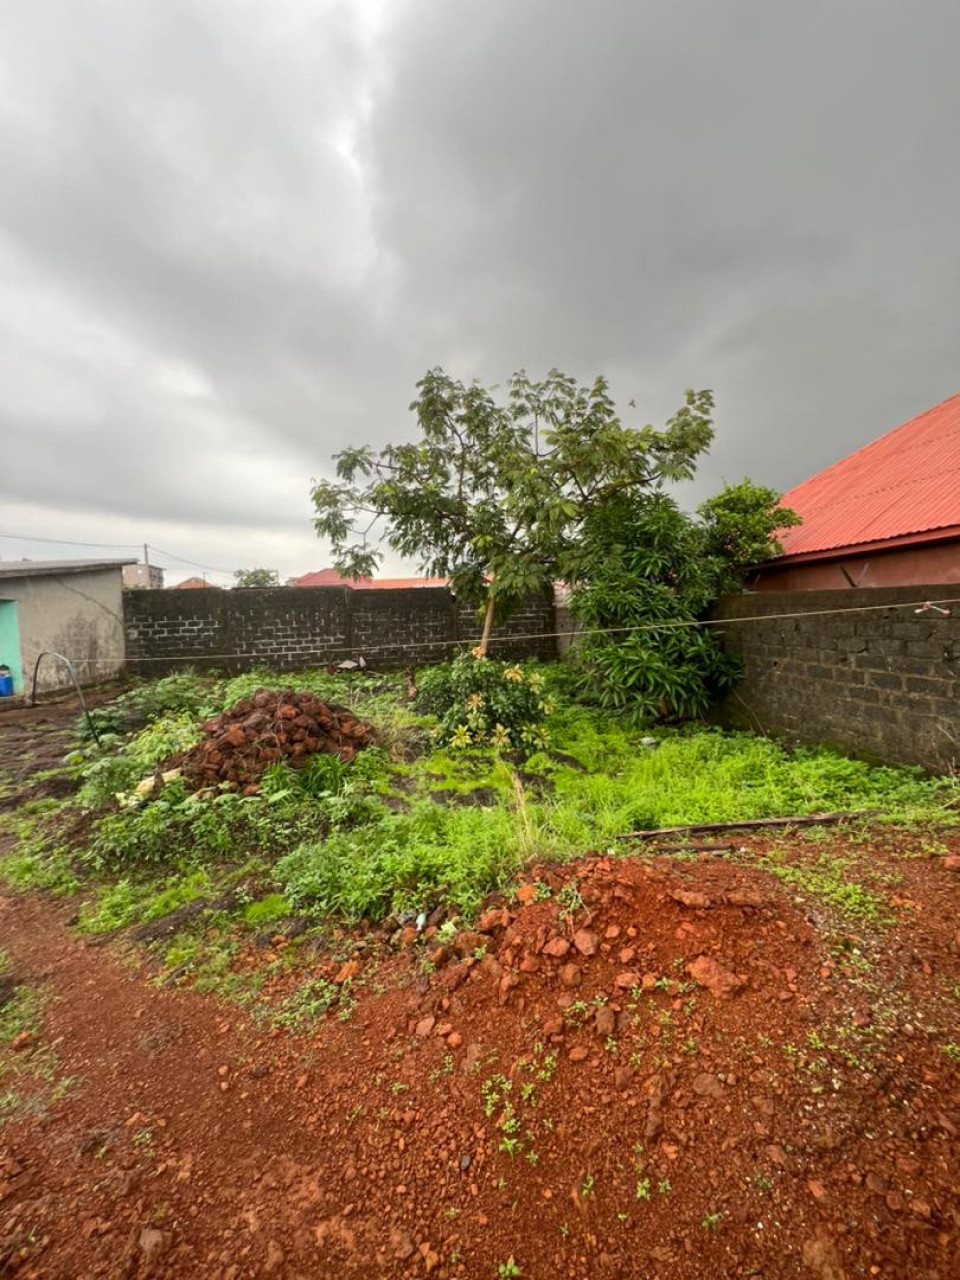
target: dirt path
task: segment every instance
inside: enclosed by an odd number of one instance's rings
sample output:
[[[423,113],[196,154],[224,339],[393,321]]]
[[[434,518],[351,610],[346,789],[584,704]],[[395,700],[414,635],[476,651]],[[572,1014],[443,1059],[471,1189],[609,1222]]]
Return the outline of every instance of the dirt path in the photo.
[[[246,1020],[202,997],[147,988],[104,951],[76,941],[65,928],[65,913],[33,899],[0,899],[0,934],[17,980],[39,989],[47,1005],[38,1045],[56,1053],[58,1078],[75,1081],[66,1097],[46,1110],[35,1127],[16,1126],[4,1145],[7,1164],[2,1232],[7,1251],[20,1240],[41,1242],[37,1258],[29,1247],[23,1274],[50,1277],[134,1275],[142,1271],[168,1276],[281,1274],[285,1258],[294,1266],[308,1204],[319,1217],[328,1178],[336,1187],[335,1171],[324,1168],[322,1145],[311,1134],[308,1118],[312,1105],[272,1043],[259,1040]]]

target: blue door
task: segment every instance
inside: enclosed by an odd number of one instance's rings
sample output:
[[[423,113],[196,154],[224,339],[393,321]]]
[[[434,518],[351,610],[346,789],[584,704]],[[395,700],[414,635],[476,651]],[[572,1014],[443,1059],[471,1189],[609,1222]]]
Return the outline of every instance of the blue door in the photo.
[[[0,599],[0,666],[5,665],[10,669],[13,683],[13,692],[20,695],[23,691],[23,676],[20,643],[18,613],[18,604],[14,601]]]

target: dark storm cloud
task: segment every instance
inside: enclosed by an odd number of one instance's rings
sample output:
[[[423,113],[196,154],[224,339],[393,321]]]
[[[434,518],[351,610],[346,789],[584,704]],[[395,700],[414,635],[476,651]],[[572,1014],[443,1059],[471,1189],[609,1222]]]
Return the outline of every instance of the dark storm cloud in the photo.
[[[953,72],[960,12],[949,0],[907,9],[896,4],[595,4],[495,0],[483,6],[445,2],[398,26],[392,101],[377,117],[373,139],[381,234],[403,265],[412,311],[450,317],[458,343],[489,377],[517,365],[567,364],[586,376],[602,368],[649,413],[666,412],[687,384],[715,386],[722,432],[705,478],[754,469],[783,486],[958,388],[960,240],[953,231],[960,202],[960,167],[952,159],[960,113],[960,82]]]
[[[78,539],[91,518],[121,517],[134,539],[145,524],[186,528],[180,548],[203,559],[228,542],[238,564],[285,556],[289,572],[324,558],[310,543],[304,488],[344,443],[402,435],[415,380],[430,364],[496,382],[518,367],[609,373],[622,403],[634,396],[645,420],[662,420],[689,384],[716,388],[720,435],[696,489],[747,473],[784,487],[959,388],[960,168],[954,161],[960,94],[954,67],[960,12],[951,0],[911,7],[865,0],[802,6],[552,0],[362,0],[320,4],[299,0],[153,0],[142,3],[11,0],[0,15],[0,419],[3,502],[74,513]]]

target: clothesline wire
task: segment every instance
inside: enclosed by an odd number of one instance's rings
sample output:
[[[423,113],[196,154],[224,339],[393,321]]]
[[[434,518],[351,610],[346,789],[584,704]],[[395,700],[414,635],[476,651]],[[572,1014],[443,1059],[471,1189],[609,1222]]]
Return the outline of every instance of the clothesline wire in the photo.
[[[724,627],[757,622],[768,622],[848,614],[861,614],[894,609],[912,609],[917,613],[931,613],[960,604],[960,596],[878,604],[689,620],[673,620],[618,627],[572,629],[491,636],[490,645],[500,645],[524,641],[567,638],[572,639],[593,635],[629,634],[706,627]],[[474,646],[480,639],[476,638],[414,641],[374,647],[353,645],[345,642],[319,643],[311,651],[318,658],[327,653],[345,654],[349,652],[361,654],[366,658],[374,658],[380,655],[391,656],[411,650]],[[217,653],[199,652],[193,654],[144,656],[117,654],[88,660],[80,659],[79,664],[89,666],[111,664],[126,659],[130,664],[192,662],[226,659],[259,658],[268,664],[272,654],[254,651]]]

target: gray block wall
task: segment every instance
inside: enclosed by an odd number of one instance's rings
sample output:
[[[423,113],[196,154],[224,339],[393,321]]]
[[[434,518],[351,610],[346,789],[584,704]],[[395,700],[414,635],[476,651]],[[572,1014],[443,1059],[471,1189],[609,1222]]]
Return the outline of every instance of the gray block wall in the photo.
[[[474,608],[458,604],[446,588],[413,588],[390,590],[354,590],[339,587],[297,588],[167,590],[123,593],[128,664],[133,673],[152,676],[191,663],[201,669],[246,670],[261,664],[288,670],[363,657],[372,667],[393,668],[439,661],[451,656],[461,643],[479,639],[481,629]],[[495,629],[490,656],[555,658],[555,613],[552,599],[545,597],[532,599],[504,625]]]
[[[960,604],[948,605],[949,617],[932,611],[916,613],[917,604],[960,597],[960,584],[840,591],[766,593],[728,597],[719,602],[713,616],[722,620],[726,646],[744,662],[744,678],[714,714],[718,722],[805,743],[831,745],[850,754],[884,762],[918,764],[939,772],[960,765]]]

